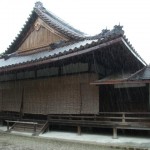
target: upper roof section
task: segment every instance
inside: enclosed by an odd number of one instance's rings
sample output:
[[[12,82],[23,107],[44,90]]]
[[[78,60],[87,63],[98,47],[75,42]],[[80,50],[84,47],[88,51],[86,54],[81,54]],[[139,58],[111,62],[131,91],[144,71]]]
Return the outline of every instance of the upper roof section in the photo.
[[[44,8],[41,2],[36,2],[34,9],[28,20],[22,29],[20,33],[1,57],[0,60],[0,72],[11,70],[18,68],[25,67],[30,65],[31,66],[39,64],[46,63],[58,60],[62,57],[63,59],[86,53],[100,49],[104,47],[112,46],[116,44],[122,45],[122,49],[123,50],[119,49],[119,54],[123,53],[123,58],[129,56],[124,54],[129,54],[134,63],[143,67],[143,66],[147,65],[145,62],[135,50],[132,46],[128,40],[124,35],[123,27],[119,25],[115,25],[112,30],[105,29],[100,33],[94,36],[88,36],[82,32],[73,28],[62,20],[54,15]],[[43,39],[43,33],[47,33],[45,35],[49,35],[46,39],[50,45],[45,45],[41,47],[37,45],[33,48],[37,47],[30,53],[20,53],[25,44],[29,46],[28,41],[31,41],[31,46],[35,41],[35,45],[40,42],[37,40],[44,41]],[[59,37],[55,36],[55,41],[49,39],[53,33],[53,31],[51,35],[51,28],[56,31],[59,35]],[[44,26],[43,30],[39,29],[38,23],[40,23]],[[40,37],[36,34],[42,32],[42,38],[38,38]],[[109,57],[109,54],[105,53],[108,55],[105,57]],[[65,40],[62,43],[61,40]],[[125,62],[129,64],[129,61]],[[103,49],[104,53],[106,51]],[[111,53],[113,53],[115,57],[115,55],[112,51]],[[38,32],[34,31],[37,30]],[[117,59],[121,60],[120,58]]]
[[[55,15],[44,8],[42,3],[41,2],[37,2],[36,1],[35,6],[31,14],[23,27],[20,32],[16,37],[14,40],[5,52],[5,54],[10,54],[16,51],[20,46],[22,42],[25,38],[25,36],[31,29],[31,28],[38,18],[39,18],[49,26],[58,32],[62,35],[64,35],[67,39],[72,40],[82,40],[86,38],[86,34],[72,27],[64,21],[63,20],[59,18]]]
[[[59,31],[67,36],[68,36],[74,39],[78,39],[79,38],[83,39],[85,36],[86,35],[82,32],[74,28],[61,19],[59,18],[51,12],[50,12],[44,8],[42,3],[40,2],[36,2],[35,5],[34,10],[39,17],[51,26],[58,30]]]

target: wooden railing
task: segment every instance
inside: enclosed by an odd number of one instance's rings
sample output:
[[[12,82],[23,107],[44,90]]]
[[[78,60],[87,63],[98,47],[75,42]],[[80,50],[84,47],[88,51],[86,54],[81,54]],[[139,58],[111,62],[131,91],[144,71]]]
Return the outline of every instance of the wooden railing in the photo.
[[[24,125],[26,124],[35,126],[33,128],[33,135],[36,135],[36,131],[37,125],[39,123],[35,122],[27,122],[19,121],[5,120],[7,123],[7,132],[11,132],[9,131],[14,128],[14,127],[17,123],[21,124],[25,124]],[[13,124],[10,129],[9,126],[10,128],[10,123],[14,123]]]
[[[78,134],[80,134],[81,130],[81,126],[101,127],[108,128],[112,128],[113,130],[113,138],[117,138],[117,129],[128,129],[146,130],[150,130],[150,113],[148,112],[100,112],[99,114],[91,115],[92,114],[76,115],[70,115],[66,114],[62,115],[48,115],[48,121],[53,124],[57,124],[68,125],[77,126]]]

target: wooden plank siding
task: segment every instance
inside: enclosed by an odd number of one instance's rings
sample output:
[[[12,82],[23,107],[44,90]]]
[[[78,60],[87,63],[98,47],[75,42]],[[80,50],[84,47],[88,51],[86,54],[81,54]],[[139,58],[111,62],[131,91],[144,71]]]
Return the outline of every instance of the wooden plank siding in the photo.
[[[60,33],[55,32],[55,30],[51,29],[45,24],[47,23],[44,23],[41,19],[37,19],[36,23],[35,21],[35,26],[38,23],[40,27],[39,28],[39,29],[34,28],[36,27],[30,27],[33,28],[29,34],[28,32],[29,36],[28,34],[24,41],[22,41],[22,43],[20,47],[19,47],[17,51],[20,52],[22,52],[31,51],[39,48],[42,47],[48,46],[49,44],[57,42],[63,40],[63,41],[65,40],[66,41],[67,39],[59,34]]]
[[[0,112],[2,109],[2,90],[0,90]]]
[[[22,90],[24,87],[23,102],[23,113],[36,114],[76,114],[85,113],[83,114],[90,113],[98,113],[99,111],[99,96],[98,87],[96,86],[91,86],[90,83],[91,82],[98,79],[96,74],[91,74],[85,73],[87,74],[70,75],[68,76],[54,77],[42,79],[34,80],[15,81],[15,85],[13,82],[6,82],[1,84],[1,88],[0,89],[3,89],[4,93],[3,98],[3,106],[5,111],[18,111],[20,110]],[[20,89],[16,88],[20,86]]]
[[[3,90],[2,105],[2,111],[7,111],[20,112],[21,101],[22,97],[22,90],[18,88],[12,88],[10,89],[5,89]]]
[[[82,85],[81,83],[81,87],[82,103],[82,108],[81,113],[84,114],[96,114],[99,109],[99,90],[98,86],[88,85],[90,83],[83,83]]]

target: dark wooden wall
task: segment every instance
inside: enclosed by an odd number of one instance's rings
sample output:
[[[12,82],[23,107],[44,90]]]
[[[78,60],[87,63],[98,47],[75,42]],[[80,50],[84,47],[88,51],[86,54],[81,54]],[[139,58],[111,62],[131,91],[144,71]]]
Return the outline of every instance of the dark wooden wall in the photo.
[[[121,88],[114,88],[114,86],[112,85],[103,85],[105,86],[100,86],[100,111],[103,112],[144,112],[148,111],[148,88],[147,86],[143,87]]]

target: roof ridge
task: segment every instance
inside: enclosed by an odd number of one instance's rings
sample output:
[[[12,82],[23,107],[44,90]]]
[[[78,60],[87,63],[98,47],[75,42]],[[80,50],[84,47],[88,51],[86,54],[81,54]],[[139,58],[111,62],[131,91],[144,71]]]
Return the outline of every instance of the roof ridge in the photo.
[[[46,19],[47,19],[46,21],[52,21],[50,22],[56,26],[57,26],[57,25],[62,27],[63,29],[68,30],[70,30],[67,32],[70,32],[70,35],[72,31],[75,35],[76,33],[76,36],[83,37],[87,36],[86,35],[86,34],[82,32],[70,25],[65,21],[57,16],[53,13],[46,9],[41,2],[36,2],[35,5],[34,10],[37,14],[41,16],[41,18],[45,20]],[[48,20],[49,16],[51,18]]]
[[[119,36],[123,36],[124,34],[123,25],[122,27],[119,23],[119,25],[115,25],[112,30],[107,29],[107,28],[102,30],[100,33],[93,36],[89,36],[89,38],[93,38],[100,39],[114,37]]]

